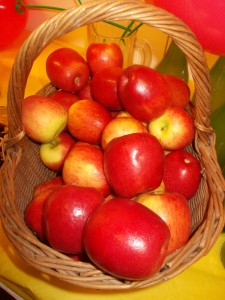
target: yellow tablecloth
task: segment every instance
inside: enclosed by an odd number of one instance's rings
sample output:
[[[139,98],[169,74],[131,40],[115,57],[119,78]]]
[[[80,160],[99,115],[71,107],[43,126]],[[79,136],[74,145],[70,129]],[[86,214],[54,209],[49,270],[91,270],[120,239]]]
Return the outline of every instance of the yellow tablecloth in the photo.
[[[225,293],[225,269],[221,261],[221,250],[225,258],[225,234],[221,234],[216,244],[212,249],[209,254],[201,259],[196,263],[175,278],[156,286],[144,289],[133,291],[108,292],[104,291],[86,290],[78,288],[41,273],[28,266],[15,252],[13,247],[8,240],[0,227],[0,281],[9,287],[19,295],[26,300],[57,300],[61,299],[66,300],[75,300],[73,299],[85,300],[90,298],[94,300],[121,300],[125,299],[134,300],[148,299],[161,300],[182,300],[208,300],[220,300],[224,299]]]
[[[166,300],[183,300],[204,299],[217,300],[224,299],[225,293],[225,269],[221,260],[221,250],[225,259],[225,234],[221,234],[217,242],[208,255],[200,260],[175,278],[156,286],[144,289],[134,291],[112,292],[89,290],[85,290],[65,283],[41,273],[28,266],[17,254],[5,235],[0,225],[0,283],[2,283],[26,300],[34,299],[39,300],[56,300],[61,299],[65,300],[76,299],[83,300],[91,298],[96,300],[113,299],[118,300],[122,299],[137,300],[143,299]],[[27,85],[26,94],[30,94],[34,93],[42,87],[48,80],[45,71],[44,64],[46,56],[56,47],[74,45],[82,52],[85,45],[85,28],[81,28],[74,34],[70,34],[56,41],[46,49],[36,61],[31,72]],[[6,98],[8,81],[12,65],[19,46],[28,33],[25,32],[21,39],[10,48],[0,51],[0,72],[1,76],[0,85],[0,105],[6,105]],[[162,46],[165,41],[164,35],[159,37],[160,33],[155,34],[155,32],[151,34],[145,32],[143,28],[140,32],[144,37],[149,39],[153,46],[154,62],[163,54],[163,47],[156,46],[161,52],[156,55],[154,47],[154,40],[159,39]],[[211,62],[215,59],[212,55]]]

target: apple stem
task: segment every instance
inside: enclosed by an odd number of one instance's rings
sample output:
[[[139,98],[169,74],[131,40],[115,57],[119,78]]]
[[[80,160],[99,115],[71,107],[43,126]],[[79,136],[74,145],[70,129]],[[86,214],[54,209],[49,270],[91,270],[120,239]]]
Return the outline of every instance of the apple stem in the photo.
[[[191,161],[187,158],[185,158],[184,161],[186,164],[189,164],[190,162]]]
[[[56,7],[54,6],[36,5],[27,5],[21,0],[15,0],[15,7],[17,11],[19,14],[23,14],[24,12],[25,11],[21,8],[30,9],[43,9],[52,10],[63,11],[67,8]],[[120,24],[116,23],[112,21],[107,20],[103,22],[113,25],[111,26],[114,26],[123,29],[124,31],[121,37],[122,40],[125,36],[128,36],[138,30],[138,28],[142,26],[143,24],[141,23],[134,28],[132,30],[132,27],[135,21],[131,21],[127,27]],[[78,4],[82,5],[82,1],[81,0],[77,0]]]

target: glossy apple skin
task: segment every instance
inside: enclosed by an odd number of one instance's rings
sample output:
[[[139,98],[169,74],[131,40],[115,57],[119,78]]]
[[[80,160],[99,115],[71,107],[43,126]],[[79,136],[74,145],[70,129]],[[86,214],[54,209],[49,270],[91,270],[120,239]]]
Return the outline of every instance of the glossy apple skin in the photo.
[[[74,103],[79,100],[78,96],[74,93],[68,92],[61,90],[58,91],[50,95],[49,97],[53,98],[56,101],[64,106],[67,111],[69,110],[70,106]]]
[[[47,57],[46,64],[46,72],[51,82],[58,88],[68,92],[76,92],[82,89],[86,85],[89,80],[90,72],[89,74],[89,69],[88,65],[86,61],[78,52],[73,49],[69,48],[59,48],[54,51]]]
[[[76,141],[68,132],[63,131],[54,140],[48,143],[42,144],[41,144],[39,149],[40,153],[40,157],[45,166],[46,166],[50,169],[56,171],[61,171],[63,166],[64,161],[66,156]]]
[[[110,194],[110,187],[108,182],[104,173],[103,164],[103,153],[100,147],[86,143],[78,142],[71,148],[65,159],[63,167],[62,172],[63,179],[66,184],[73,184],[79,186],[86,187],[93,187],[102,193],[105,198]]]
[[[92,76],[96,72],[109,67],[118,67],[122,68],[123,64],[123,54],[121,48],[115,43],[91,43],[88,47],[86,53],[86,60],[89,66],[90,72]]]
[[[151,276],[158,272],[162,265],[166,256],[168,245],[170,238],[170,233],[168,227],[162,219],[153,212],[137,202],[127,199],[118,198],[106,201],[101,205],[92,213],[85,226],[84,233],[84,247],[86,252],[89,257],[100,269],[117,277],[134,280],[140,280]]]
[[[167,154],[165,157],[164,173],[163,180],[166,191],[171,192],[176,192],[181,194],[186,197],[189,201],[196,193],[198,189],[200,183],[201,177],[201,166],[199,160],[190,153],[184,150],[178,150]]]
[[[122,197],[131,198],[140,193],[155,189],[160,185],[163,176],[164,160],[164,152],[158,140],[153,136],[147,133],[133,133],[113,139],[108,145],[104,153],[104,169],[106,177],[110,185],[116,194]]]
[[[101,104],[95,101],[91,100],[80,100],[72,105],[69,110],[68,115],[67,127],[72,136],[81,141],[93,144],[100,144],[102,131],[107,124],[112,118],[112,116],[108,110]]]
[[[146,126],[141,123],[141,122],[137,120],[132,117],[124,116],[120,116],[122,117],[117,117],[113,119],[107,124],[103,130],[101,138],[101,146],[103,150],[105,150],[110,141],[115,138],[128,134],[140,132],[141,133],[145,132],[146,133],[148,132]]]
[[[170,254],[181,247],[186,244],[190,237],[191,229],[191,213],[189,205],[187,199],[183,195],[176,193],[165,193],[159,194],[147,193],[143,193],[136,198],[136,201],[144,205],[153,211],[163,219],[168,226],[170,230],[171,236],[168,248],[167,254]]]
[[[32,95],[25,98],[22,102],[22,109],[21,116],[23,128],[26,134],[33,140],[37,142],[43,143],[47,143],[51,141],[55,138],[65,129],[67,122],[67,112],[65,108],[54,100],[49,97],[42,96],[36,95]]]
[[[193,140],[195,135],[195,131],[194,120],[192,116],[187,111],[180,107],[176,106],[170,106],[161,116],[149,122],[148,126],[148,130],[150,134],[154,135],[160,142],[162,146],[166,150],[177,150],[185,147],[190,144]]]
[[[125,110],[129,113],[135,118],[139,120],[144,122],[148,122],[154,118],[159,116],[167,109],[171,102],[170,93],[163,77],[160,73],[153,69],[149,67],[140,65],[131,65],[124,70],[123,74],[119,77],[118,82],[118,95],[122,105]]]
[[[61,175],[59,175],[55,177],[46,181],[36,185],[34,188],[33,193],[33,197],[37,196],[38,194],[42,192],[53,188],[64,184],[64,183],[63,179]]]
[[[51,247],[61,252],[72,254],[79,254],[83,252],[82,238],[84,226],[89,216],[94,209],[104,201],[103,196],[95,188],[81,187],[70,185],[64,185],[51,193],[46,202],[44,208],[43,217],[44,227],[46,238]]]
[[[119,77],[122,73],[124,69],[117,67],[110,67],[101,70],[95,73],[92,78],[91,83],[91,92],[93,99],[99,102],[104,105],[107,109],[112,110],[121,110],[122,108],[120,101],[118,97],[117,88],[117,81]]]
[[[167,74],[163,74],[164,79],[165,79],[169,89],[171,93],[171,105],[180,106],[178,107],[186,108],[188,105],[190,101],[190,89],[186,82],[180,78],[179,77]]]

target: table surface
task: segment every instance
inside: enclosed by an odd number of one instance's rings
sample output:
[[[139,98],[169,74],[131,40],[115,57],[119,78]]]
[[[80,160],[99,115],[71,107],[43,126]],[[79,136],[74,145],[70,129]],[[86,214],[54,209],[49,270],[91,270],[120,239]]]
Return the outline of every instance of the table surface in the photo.
[[[57,300],[63,298],[64,300],[77,299],[84,300],[90,298],[98,300],[103,300],[110,296],[110,299],[120,300],[125,299],[133,300],[138,299],[151,298],[155,300],[161,299],[168,300],[176,299],[191,300],[196,299],[201,300],[205,299],[216,300],[224,299],[225,291],[225,269],[221,259],[222,254],[225,261],[225,234],[221,234],[209,254],[202,258],[189,268],[174,278],[156,286],[144,289],[132,291],[116,291],[112,292],[91,290],[82,289],[63,282],[40,272],[27,265],[18,255],[4,233],[0,224],[0,284],[11,290],[23,299],[28,300],[32,299],[45,300]],[[28,80],[25,94],[28,95],[37,92],[48,80],[44,68],[44,64],[46,57],[53,49],[63,46],[75,46],[80,52],[84,51],[86,28],[80,28],[74,33],[69,34],[57,40],[45,49],[35,62]],[[12,65],[21,42],[26,38],[29,32],[24,32],[20,39],[9,48],[0,51],[0,72],[1,76],[0,85],[0,105],[6,105],[7,86]],[[149,35],[143,28],[139,33],[145,38],[151,40],[154,55],[152,65],[156,64],[162,55],[165,42],[165,36],[160,36],[159,32],[153,32]],[[156,48],[159,53],[155,54],[154,43],[156,39],[160,41],[161,46]],[[215,56],[207,56],[210,66],[215,60]]]

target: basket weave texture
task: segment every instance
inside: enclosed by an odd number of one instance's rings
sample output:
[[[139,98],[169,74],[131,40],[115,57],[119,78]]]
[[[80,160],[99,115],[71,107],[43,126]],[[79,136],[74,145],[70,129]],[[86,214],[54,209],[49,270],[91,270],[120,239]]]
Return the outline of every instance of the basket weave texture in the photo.
[[[77,286],[96,289],[127,289],[142,288],[157,284],[176,276],[203,256],[207,254],[216,241],[224,225],[224,218],[223,203],[225,187],[224,179],[222,175],[217,161],[215,149],[215,135],[210,126],[210,91],[209,74],[203,50],[194,35],[186,25],[178,19],[163,10],[153,6],[130,0],[116,1],[96,1],[63,11],[44,23],[33,32],[23,45],[19,51],[13,67],[9,84],[8,97],[8,136],[4,143],[4,163],[0,172],[0,215],[5,233],[19,254],[28,264],[41,271]],[[105,274],[90,263],[78,262],[71,259],[40,242],[25,225],[23,215],[25,207],[31,199],[34,186],[39,183],[54,177],[55,173],[44,167],[39,158],[39,145],[33,142],[24,134],[21,122],[21,106],[27,81],[33,62],[45,47],[57,38],[77,28],[87,24],[108,19],[115,20],[135,20],[156,28],[167,34],[178,45],[185,55],[193,78],[195,87],[196,103],[194,110],[196,130],[196,136],[193,145],[189,150],[200,159],[202,167],[202,179],[198,193],[190,202],[192,214],[192,236],[185,246],[169,256],[160,272],[148,279],[140,281],[121,280]],[[52,87],[43,90],[43,94],[48,94]]]

